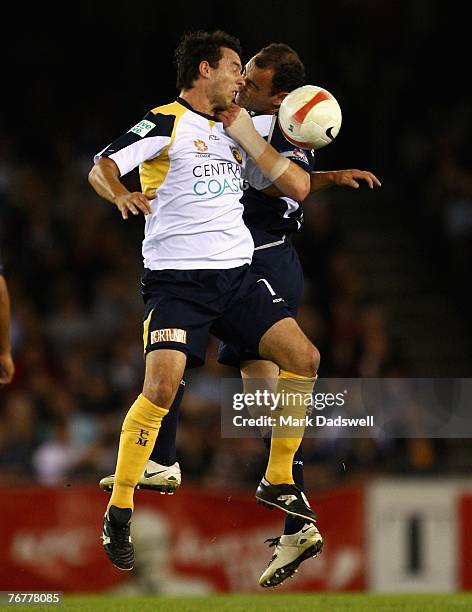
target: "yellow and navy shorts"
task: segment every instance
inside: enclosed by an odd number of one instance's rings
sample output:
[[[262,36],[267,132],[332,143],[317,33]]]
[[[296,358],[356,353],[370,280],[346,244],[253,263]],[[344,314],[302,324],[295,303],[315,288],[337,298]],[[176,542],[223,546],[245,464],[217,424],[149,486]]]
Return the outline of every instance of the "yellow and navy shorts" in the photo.
[[[187,368],[196,367],[204,364],[210,333],[240,351],[248,350],[257,355],[260,340],[267,330],[278,321],[291,316],[284,300],[275,291],[268,280],[251,272],[248,264],[234,269],[216,270],[145,270],[142,276],[142,291],[145,304],[143,341],[145,353],[159,349],[169,349],[181,351],[187,355]]]

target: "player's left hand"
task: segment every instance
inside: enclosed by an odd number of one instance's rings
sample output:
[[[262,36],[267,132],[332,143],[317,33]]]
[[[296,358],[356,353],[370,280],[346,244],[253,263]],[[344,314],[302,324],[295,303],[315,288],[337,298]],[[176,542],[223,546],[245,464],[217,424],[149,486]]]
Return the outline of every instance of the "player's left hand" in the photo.
[[[372,172],[355,169],[349,169],[347,170],[339,170],[333,172],[333,181],[335,185],[351,187],[356,189],[360,187],[360,181],[365,181],[368,185],[370,189],[381,186],[381,182],[379,180]]]
[[[10,383],[13,378],[14,373],[15,369],[13,360],[10,352],[6,352],[4,353],[0,353],[0,387],[9,383]]]

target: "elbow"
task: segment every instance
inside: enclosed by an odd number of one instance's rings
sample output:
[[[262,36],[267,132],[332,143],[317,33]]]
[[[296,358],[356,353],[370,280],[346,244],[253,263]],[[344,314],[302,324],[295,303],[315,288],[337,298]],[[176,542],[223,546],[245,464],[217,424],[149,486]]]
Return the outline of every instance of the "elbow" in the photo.
[[[89,183],[93,188],[94,184],[95,177],[96,171],[96,166],[94,165],[89,172],[87,178]]]

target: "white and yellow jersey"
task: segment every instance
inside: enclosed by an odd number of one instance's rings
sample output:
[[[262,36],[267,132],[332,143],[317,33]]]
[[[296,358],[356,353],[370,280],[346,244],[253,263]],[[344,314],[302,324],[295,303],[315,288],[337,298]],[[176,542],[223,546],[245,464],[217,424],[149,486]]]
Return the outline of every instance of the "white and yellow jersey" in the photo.
[[[222,124],[210,116],[196,112],[180,97],[176,102],[155,108],[139,123],[95,156],[95,162],[101,157],[108,157],[116,163],[122,176],[139,166],[142,192],[151,199],[152,212],[145,217],[145,237],[143,243],[144,266],[151,270],[174,269],[227,269],[251,263],[254,245],[251,235],[242,218],[244,208],[240,201],[242,193],[242,175],[246,161],[246,152],[226,134]]]

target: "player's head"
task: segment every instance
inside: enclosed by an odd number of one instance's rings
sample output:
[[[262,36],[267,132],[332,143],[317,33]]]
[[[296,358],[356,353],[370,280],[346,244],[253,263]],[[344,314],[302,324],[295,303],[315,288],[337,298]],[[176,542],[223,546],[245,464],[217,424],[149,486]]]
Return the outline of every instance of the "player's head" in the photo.
[[[207,96],[215,111],[226,110],[234,99],[235,95],[244,84],[244,80],[241,74],[240,45],[239,40],[222,31],[219,30],[211,33],[200,31],[189,33],[184,36],[176,50],[175,54],[177,65],[177,87],[183,91],[199,88],[202,94]]]
[[[246,64],[244,72],[245,80],[245,86],[241,89],[236,98],[236,102],[248,110],[265,113],[276,113],[286,95],[292,90],[305,84],[305,68],[298,55],[291,47],[282,43],[272,43],[260,51]]]

